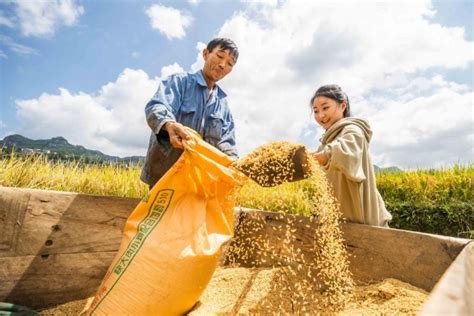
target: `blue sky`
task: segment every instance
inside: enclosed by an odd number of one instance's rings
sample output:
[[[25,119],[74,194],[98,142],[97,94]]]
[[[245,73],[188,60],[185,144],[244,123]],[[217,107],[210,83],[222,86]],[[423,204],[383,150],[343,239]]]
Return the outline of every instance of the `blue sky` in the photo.
[[[245,154],[257,146],[273,140],[285,140],[303,143],[316,150],[322,131],[314,122],[309,112],[308,102],[317,86],[328,83],[339,83],[351,98],[354,115],[369,120],[374,133],[371,147],[374,163],[381,166],[397,165],[404,168],[437,167],[473,161],[474,6],[472,1],[355,1],[350,4],[334,1],[104,1],[0,1],[0,138],[15,132],[36,139],[63,136],[72,142],[113,155],[145,155],[149,131],[144,118],[143,107],[156,89],[159,79],[175,71],[196,71],[202,64],[199,50],[214,36],[232,37],[240,48],[241,56],[234,71],[220,83],[226,91],[236,121],[238,146],[241,154]]]
[[[2,72],[1,102],[2,106],[2,121],[16,124],[15,111],[15,100],[34,98],[43,93],[56,93],[59,86],[75,93],[81,91],[94,94],[104,83],[115,80],[124,68],[142,69],[152,76],[159,75],[162,67],[175,62],[188,68],[196,58],[196,41],[207,41],[233,12],[242,5],[238,2],[224,2],[224,5],[218,5],[218,1],[203,2],[198,5],[194,5],[186,1],[170,1],[166,2],[142,1],[101,1],[76,1],[76,5],[83,7],[85,12],[77,18],[77,22],[72,27],[56,26],[55,33],[35,36],[24,36],[18,28],[1,27],[1,34],[8,37],[17,43],[31,48],[35,52],[28,54],[11,54],[3,41],[1,50],[9,57],[0,59]],[[171,41],[150,26],[150,20],[144,11],[154,3],[159,3],[188,11],[194,16],[205,22],[200,23],[196,21],[193,28],[187,32],[186,38]],[[4,16],[15,17],[15,3],[1,3],[0,8]],[[227,14],[220,13],[216,16],[215,12],[221,10]],[[139,57],[133,57],[133,52],[139,53]],[[6,114],[3,111],[6,104]]]

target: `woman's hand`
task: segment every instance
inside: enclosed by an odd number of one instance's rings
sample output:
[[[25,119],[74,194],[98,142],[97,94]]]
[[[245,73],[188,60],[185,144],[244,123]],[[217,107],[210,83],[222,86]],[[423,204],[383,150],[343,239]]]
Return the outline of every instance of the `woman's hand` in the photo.
[[[327,163],[328,159],[326,155],[323,151],[319,151],[321,152],[317,152],[311,153],[311,156],[321,165],[325,165]]]

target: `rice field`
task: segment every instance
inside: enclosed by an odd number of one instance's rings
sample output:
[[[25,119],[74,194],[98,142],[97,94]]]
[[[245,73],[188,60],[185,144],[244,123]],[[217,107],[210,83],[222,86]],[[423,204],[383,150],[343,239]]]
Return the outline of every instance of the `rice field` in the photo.
[[[148,187],[139,180],[140,166],[129,166],[118,164],[86,164],[80,161],[55,161],[49,160],[46,156],[36,155],[18,157],[14,154],[0,160],[0,186],[55,190],[100,195],[120,196],[124,197],[141,198],[148,192]]]
[[[453,201],[473,202],[474,195],[472,185],[474,178],[474,162],[467,165],[458,165],[438,169],[418,170],[388,173],[377,173],[377,186],[385,201],[426,202],[441,204],[447,203]]]
[[[4,186],[65,191],[91,194],[141,198],[147,193],[148,187],[139,180],[141,166],[137,165],[113,164],[86,164],[80,161],[67,162],[63,161],[53,161],[44,156],[37,155],[20,157],[13,154],[0,160],[0,185]],[[448,203],[452,201],[460,201],[472,203],[473,199],[472,183],[474,178],[474,162],[467,165],[459,165],[438,169],[406,171],[385,173],[377,173],[377,186],[385,201],[389,203],[398,201],[409,202],[429,201],[433,203]],[[311,206],[312,187],[307,180],[285,184],[271,188],[264,188],[249,180],[243,187],[237,200],[238,205],[245,207],[286,212],[296,214],[309,215]]]

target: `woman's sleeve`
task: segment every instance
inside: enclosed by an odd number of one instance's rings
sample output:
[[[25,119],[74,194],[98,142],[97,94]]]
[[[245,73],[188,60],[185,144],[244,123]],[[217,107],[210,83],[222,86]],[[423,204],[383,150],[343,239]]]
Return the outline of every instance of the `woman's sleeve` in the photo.
[[[365,181],[366,177],[362,167],[363,163],[364,151],[366,147],[366,139],[363,133],[359,128],[355,127],[356,128],[345,128],[337,138],[323,147],[323,151],[328,159],[327,163],[322,167],[328,170],[336,170],[342,172],[350,181],[359,182]]]

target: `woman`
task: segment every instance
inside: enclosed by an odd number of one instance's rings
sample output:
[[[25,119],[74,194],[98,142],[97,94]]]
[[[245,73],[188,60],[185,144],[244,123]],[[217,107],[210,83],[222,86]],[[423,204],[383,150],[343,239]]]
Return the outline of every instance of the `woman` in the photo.
[[[388,227],[388,223],[392,218],[386,209],[383,200],[376,187],[374,171],[368,147],[372,134],[368,122],[364,120],[350,117],[350,106],[348,97],[338,85],[327,85],[319,88],[311,99],[311,106],[317,123],[324,128],[325,132],[321,140],[321,145],[313,156],[325,170],[329,182],[333,188],[334,194],[340,205],[340,209],[344,217],[349,221],[378,226]]]

